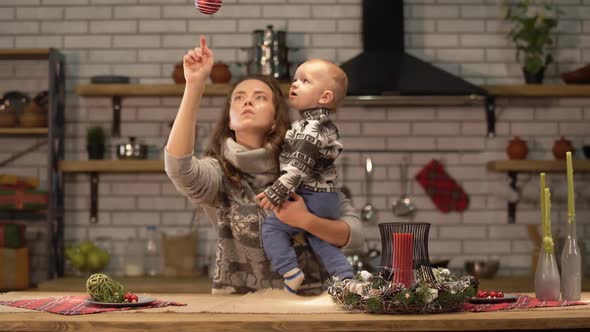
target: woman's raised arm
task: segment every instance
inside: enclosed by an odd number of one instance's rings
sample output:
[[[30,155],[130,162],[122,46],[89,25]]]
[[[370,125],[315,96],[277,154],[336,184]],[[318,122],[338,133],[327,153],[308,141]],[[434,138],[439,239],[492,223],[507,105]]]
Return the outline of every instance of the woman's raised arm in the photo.
[[[213,63],[213,53],[207,46],[205,36],[200,36],[200,47],[189,50],[183,58],[183,62],[184,74],[186,81],[185,89],[179,110],[176,117],[169,136],[166,149],[170,155],[178,157],[188,155],[194,151],[195,139],[195,125],[206,81],[210,74]]]

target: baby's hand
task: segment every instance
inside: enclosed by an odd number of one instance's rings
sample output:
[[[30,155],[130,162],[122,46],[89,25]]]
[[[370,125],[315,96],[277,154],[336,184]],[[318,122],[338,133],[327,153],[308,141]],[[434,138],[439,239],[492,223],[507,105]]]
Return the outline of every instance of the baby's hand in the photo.
[[[264,192],[262,192],[256,196],[256,199],[259,200],[259,206],[266,210],[270,210],[274,208],[274,206],[266,196]]]

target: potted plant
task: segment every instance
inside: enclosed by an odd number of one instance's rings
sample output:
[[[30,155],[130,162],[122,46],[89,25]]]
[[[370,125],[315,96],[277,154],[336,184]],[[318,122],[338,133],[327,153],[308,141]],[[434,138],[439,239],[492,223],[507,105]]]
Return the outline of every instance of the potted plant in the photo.
[[[87,143],[88,159],[104,159],[105,143],[105,137],[103,128],[99,126],[95,126],[97,127],[92,127],[88,128],[87,133]]]
[[[504,6],[506,10],[505,19],[513,23],[509,36],[516,46],[516,60],[523,65],[523,71],[526,83],[531,84],[538,84],[542,83],[545,70],[549,64],[553,61],[553,56],[549,53],[549,49],[553,44],[553,39],[551,35],[552,30],[557,26],[557,15],[559,11],[549,3],[545,2],[542,4],[536,5],[533,0],[504,0]]]

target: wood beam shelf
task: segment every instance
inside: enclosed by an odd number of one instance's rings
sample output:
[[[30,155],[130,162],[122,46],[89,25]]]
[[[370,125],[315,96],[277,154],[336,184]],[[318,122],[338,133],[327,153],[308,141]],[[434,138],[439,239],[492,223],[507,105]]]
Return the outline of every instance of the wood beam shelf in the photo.
[[[151,96],[182,96],[185,84],[81,84],[76,87],[76,93],[81,96],[119,96],[128,97]],[[481,96],[476,95],[454,96],[349,96],[345,98],[344,105],[384,106],[393,105],[414,105],[418,106],[423,105],[459,105],[482,104],[485,99]],[[225,96],[231,91],[232,85],[228,84],[208,84],[205,88],[204,95],[209,96]],[[281,83],[281,89],[285,95],[289,93],[290,83]]]
[[[566,160],[496,160],[487,162],[487,170],[493,172],[503,172],[507,173],[510,179],[509,184],[510,188],[520,197],[520,192],[516,186],[518,173],[542,173],[540,172],[551,173],[566,172]],[[574,172],[590,172],[590,160],[573,160],[573,166]],[[508,215],[508,222],[512,224],[516,223],[516,210],[518,201],[508,201],[507,205]]]
[[[590,97],[590,85],[574,85],[552,84],[528,85],[486,85],[482,86],[491,96],[504,97]]]
[[[153,96],[182,96],[185,85],[183,84],[81,84],[76,86],[76,93],[81,96],[121,96],[130,97]],[[207,84],[205,90],[204,94],[212,96],[225,96],[231,90],[231,85],[227,84]]]
[[[59,165],[60,170],[66,173],[129,173],[133,172],[142,173],[151,173],[164,172],[164,160],[78,160],[62,160]]]
[[[79,84],[76,88],[76,93],[81,96],[182,96],[184,89],[184,84]],[[590,97],[590,85],[577,85],[545,84],[543,85],[484,85],[481,87],[488,92],[489,96],[500,97]],[[357,103],[368,102],[375,100],[389,101],[394,103],[406,100],[418,100],[422,103],[431,98],[438,98],[450,101],[461,100],[473,103],[482,101],[482,96],[397,96],[348,96],[346,100]],[[207,84],[205,90],[204,94],[212,96],[225,96],[231,89],[231,84]],[[290,83],[281,83],[281,89],[284,93],[288,92]],[[418,101],[411,102],[418,105]]]
[[[402,96],[398,95],[384,96],[346,96],[343,105],[364,106],[464,106],[485,104],[487,127],[487,134],[491,137],[495,136],[495,111],[496,105],[495,98],[500,97],[590,97],[590,85],[576,85],[549,84],[545,85],[486,85],[480,86],[487,91],[488,96],[474,95],[446,96]],[[121,97],[158,96],[182,96],[185,85],[181,84],[81,84],[76,87],[76,93],[81,96],[104,96],[113,98],[113,136],[119,136]],[[226,96],[231,89],[231,84],[208,84],[203,92],[207,96]],[[281,90],[287,95],[290,83],[281,83]]]
[[[62,160],[59,164],[59,169],[64,173],[87,173],[90,177],[90,223],[98,223],[98,187],[100,173],[164,173],[164,160],[143,160]]]
[[[30,49],[0,49],[0,59],[5,60],[28,60],[45,59],[49,59],[50,49],[36,48],[32,48]]]
[[[561,172],[566,172],[566,160],[497,160],[495,161],[491,161],[487,163],[487,170],[494,172]],[[573,160],[573,168],[575,172],[590,172],[590,160]]]
[[[39,127],[37,128],[0,128],[0,135],[46,135],[48,132],[48,128],[43,127]]]

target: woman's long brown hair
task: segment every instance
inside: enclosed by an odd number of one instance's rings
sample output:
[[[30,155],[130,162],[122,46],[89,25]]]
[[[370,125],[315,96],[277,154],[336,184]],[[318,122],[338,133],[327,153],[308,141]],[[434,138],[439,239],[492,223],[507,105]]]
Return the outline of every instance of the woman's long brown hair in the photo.
[[[230,111],[231,97],[234,90],[237,85],[246,80],[252,79],[260,81],[269,86],[273,95],[272,97],[275,110],[275,129],[266,136],[265,146],[269,144],[273,158],[278,166],[278,159],[286,132],[290,126],[288,111],[288,107],[278,81],[268,76],[257,75],[255,76],[248,76],[243,78],[234,84],[227,98],[225,106],[222,114],[214,128],[207,148],[205,154],[219,160],[224,175],[236,185],[240,187],[240,182],[244,175],[241,171],[232,165],[223,155],[222,148],[228,138],[236,139],[235,134],[229,127],[230,119]]]

